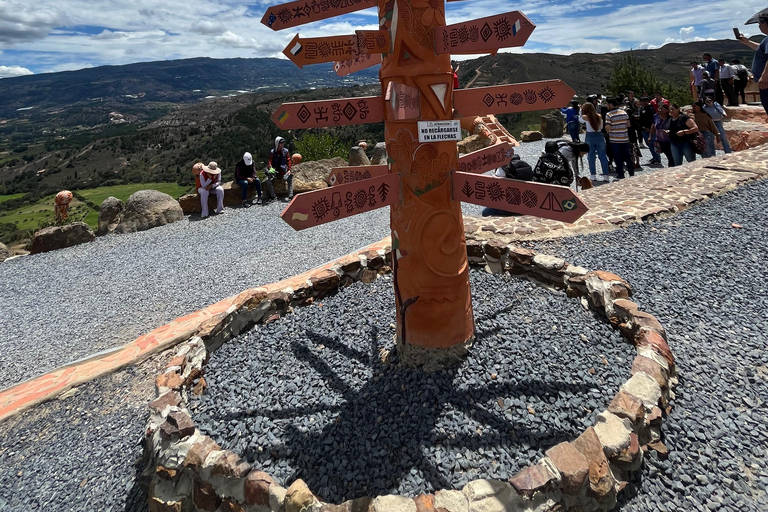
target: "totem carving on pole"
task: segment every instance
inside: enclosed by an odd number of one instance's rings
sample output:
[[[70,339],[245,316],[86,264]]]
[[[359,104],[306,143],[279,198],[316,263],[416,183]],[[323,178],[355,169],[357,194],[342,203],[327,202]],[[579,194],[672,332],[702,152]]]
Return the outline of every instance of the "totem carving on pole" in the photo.
[[[444,368],[462,360],[474,340],[475,332],[469,280],[469,270],[460,201],[572,222],[585,213],[587,208],[570,188],[479,175],[508,161],[513,150],[505,142],[459,159],[456,145],[461,139],[461,118],[496,113],[508,113],[548,109],[567,105],[575,92],[559,80],[454,91],[450,54],[494,52],[500,48],[523,45],[535,27],[520,11],[445,26],[445,0],[378,0],[379,31],[358,31],[353,35],[311,39],[295,37],[283,53],[300,67],[307,64],[334,61],[337,74],[343,75],[380,63],[381,96],[281,104],[271,118],[279,127],[290,129],[384,122],[388,165],[333,169],[330,188],[297,195],[280,216],[295,229],[302,229],[390,205],[397,329],[396,338],[399,361],[405,365],[430,369]],[[325,5],[300,0],[269,8],[261,22],[274,29],[287,28],[372,6],[368,0]],[[293,16],[304,11],[316,17]]]

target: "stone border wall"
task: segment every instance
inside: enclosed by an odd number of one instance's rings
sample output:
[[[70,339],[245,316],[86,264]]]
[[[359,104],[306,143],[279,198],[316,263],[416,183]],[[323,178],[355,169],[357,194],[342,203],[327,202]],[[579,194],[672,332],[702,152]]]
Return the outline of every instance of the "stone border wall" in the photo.
[[[610,510],[617,504],[617,494],[628,484],[630,473],[640,468],[646,450],[656,450],[661,458],[669,453],[662,442],[661,421],[670,411],[671,389],[676,382],[675,361],[666,339],[666,332],[658,320],[629,299],[633,291],[628,283],[614,274],[573,266],[562,259],[499,243],[468,242],[467,249],[470,263],[495,273],[505,272],[526,277],[560,289],[606,317],[638,349],[629,380],[623,384],[605,411],[577,439],[551,447],[539,462],[520,471],[508,480],[474,480],[460,490],[442,490],[413,498],[392,495],[360,498],[337,505],[322,502],[299,478],[285,490],[272,477],[242,460],[237,453],[223,449],[197,429],[187,408],[189,393],[200,395],[206,388],[204,369],[210,352],[256,323],[270,322],[291,311],[293,306],[310,304],[315,300],[357,280],[371,282],[387,271],[392,248],[384,240],[376,251],[370,248],[347,256],[329,266],[287,281],[294,284],[274,292],[264,288],[243,292],[228,310],[208,320],[189,341],[183,343],[156,382],[157,397],[149,406],[151,411],[145,433],[145,475],[149,480],[149,507],[151,511],[334,512],[431,512],[489,512],[577,510]]]

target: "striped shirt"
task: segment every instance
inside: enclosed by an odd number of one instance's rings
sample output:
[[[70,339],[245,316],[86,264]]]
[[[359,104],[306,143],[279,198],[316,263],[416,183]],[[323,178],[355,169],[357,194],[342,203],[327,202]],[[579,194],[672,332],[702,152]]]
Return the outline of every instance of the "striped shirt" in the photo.
[[[606,114],[605,128],[608,134],[611,143],[629,143],[628,128],[629,130],[629,118],[627,112],[617,107]]]

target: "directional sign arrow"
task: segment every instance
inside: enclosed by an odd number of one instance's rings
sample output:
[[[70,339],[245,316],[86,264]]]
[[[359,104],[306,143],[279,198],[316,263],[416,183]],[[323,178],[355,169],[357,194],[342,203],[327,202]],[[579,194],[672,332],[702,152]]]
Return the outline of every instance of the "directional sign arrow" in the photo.
[[[381,54],[377,53],[378,54],[360,54],[354,59],[349,59],[341,61],[335,61],[334,66],[334,70],[337,74],[337,75],[342,77],[347,75],[378,64],[382,62]]]
[[[323,0],[300,0],[269,7],[262,19],[261,23],[276,31],[301,25],[324,19],[354,12],[367,8],[377,7],[377,0],[341,0],[337,1]]]
[[[545,81],[457,90],[454,91],[454,108],[461,117],[476,115],[511,113],[552,109],[566,106],[573,98],[575,91],[559,79]]]
[[[308,64],[331,62],[342,59],[351,59],[361,54],[376,53],[385,53],[389,51],[390,39],[388,30],[380,30],[376,31],[358,31],[353,35],[330,36],[315,38],[301,38],[298,33],[283,51],[286,56],[300,68]]]
[[[283,220],[296,230],[300,230],[398,203],[401,199],[400,182],[399,172],[378,177],[320,190],[300,194],[296,196],[280,215]]]
[[[398,83],[392,81],[388,83],[385,97],[387,110],[389,114],[389,118],[397,121],[418,119],[420,116],[420,94],[417,88]]]
[[[589,209],[569,187],[537,183],[452,171],[453,199],[520,214],[534,216],[572,223],[582,216]]]
[[[271,116],[272,121],[280,128],[285,130],[346,125],[376,123],[384,120],[384,102],[382,96],[370,96],[368,97],[347,98],[328,100],[288,103],[283,103]]]
[[[438,26],[433,29],[436,54],[469,54],[493,52],[500,48],[523,46],[534,30],[535,26],[525,15],[518,11],[506,13],[446,26]]]
[[[333,168],[327,179],[332,187],[361,181],[367,179],[383,176],[389,173],[389,169],[387,165],[370,165],[366,166],[351,166],[347,167]]]
[[[460,155],[458,162],[459,166],[459,171],[477,174],[482,174],[488,171],[498,168],[505,164],[509,163],[514,151],[511,144],[507,142],[502,142],[468,154]]]

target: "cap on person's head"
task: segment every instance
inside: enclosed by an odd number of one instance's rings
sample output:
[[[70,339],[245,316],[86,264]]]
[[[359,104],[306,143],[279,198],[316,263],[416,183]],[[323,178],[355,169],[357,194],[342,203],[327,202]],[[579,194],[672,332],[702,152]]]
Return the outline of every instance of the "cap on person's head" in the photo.
[[[243,156],[243,160],[245,164],[245,165],[250,166],[253,162],[252,156],[249,152],[245,152]]]
[[[547,141],[545,144],[545,153],[551,153],[549,154],[557,153],[558,151],[558,143],[555,141]]]
[[[731,64],[740,64],[740,60],[738,59],[733,59],[732,61],[731,59]]]
[[[768,22],[768,7],[754,14],[745,24],[758,24],[761,20],[764,22]]]
[[[209,174],[220,174],[221,170],[218,167],[217,163],[215,161],[211,161],[205,168],[205,172]]]

